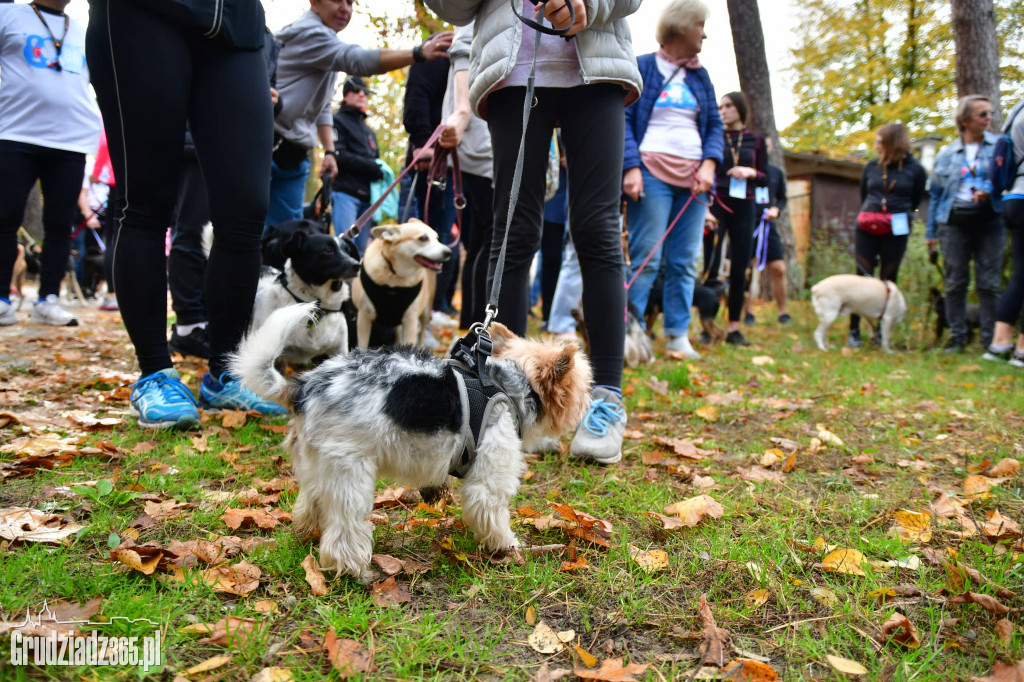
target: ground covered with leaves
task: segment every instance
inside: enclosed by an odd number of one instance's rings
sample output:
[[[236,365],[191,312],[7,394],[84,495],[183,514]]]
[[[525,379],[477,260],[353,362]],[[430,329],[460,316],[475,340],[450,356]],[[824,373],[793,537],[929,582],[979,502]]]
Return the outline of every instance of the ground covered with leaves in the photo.
[[[605,469],[570,459],[567,446],[535,456],[514,506],[513,525],[527,550],[521,560],[483,557],[460,520],[458,494],[431,507],[414,492],[380,482],[374,514],[377,583],[368,586],[319,571],[315,539],[296,537],[289,525],[296,489],[283,448],[286,421],[230,411],[204,415],[202,430],[186,433],[143,431],[127,413],[129,386],[135,377],[130,347],[117,315],[84,310],[79,328],[56,329],[24,324],[0,332],[0,678],[212,680],[427,679],[506,680],[981,680],[1024,681],[1024,552],[1020,524],[1024,519],[1024,372],[971,354],[948,356],[936,352],[816,351],[810,336],[813,313],[796,303],[794,327],[762,324],[747,331],[753,348],[715,347],[693,363],[667,358],[625,376],[625,400],[630,417],[623,462]],[[165,660],[156,668],[34,668],[9,665],[8,633],[45,602],[56,620],[110,621],[106,634],[147,635],[142,618],[159,622]],[[186,358],[177,366],[195,388],[205,367]],[[43,618],[36,627],[43,633],[57,626]]]

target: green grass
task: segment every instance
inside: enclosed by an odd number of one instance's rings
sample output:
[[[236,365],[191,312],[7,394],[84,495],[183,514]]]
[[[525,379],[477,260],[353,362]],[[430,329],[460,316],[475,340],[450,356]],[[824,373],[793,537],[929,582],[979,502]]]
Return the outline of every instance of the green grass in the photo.
[[[19,669],[0,665],[0,679],[167,679],[215,655],[231,654],[232,661],[209,675],[243,680],[269,665],[285,667],[296,680],[338,679],[322,652],[300,650],[305,630],[320,640],[329,628],[371,650],[377,670],[364,679],[530,680],[545,660],[555,669],[574,666],[573,652],[542,656],[527,645],[528,611],[558,631],[572,629],[580,646],[598,657],[653,664],[641,680],[685,679],[701,648],[698,596],[704,593],[738,649],[765,657],[784,680],[839,680],[824,658],[833,653],[866,665],[869,680],[964,680],[988,674],[993,663],[1024,659],[1024,633],[1003,644],[994,633],[996,619],[974,604],[951,604],[941,590],[951,588],[944,570],[925,561],[923,549],[956,549],[959,561],[1019,594],[1024,588],[1024,560],[1006,543],[955,539],[943,523],[925,545],[910,545],[893,535],[891,514],[899,509],[922,510],[943,490],[958,491],[966,475],[985,460],[1024,459],[1024,373],[969,355],[949,357],[935,352],[819,351],[813,348],[811,311],[797,302],[794,328],[763,324],[745,331],[754,348],[714,347],[697,363],[663,361],[625,374],[629,429],[645,436],[626,441],[624,462],[605,469],[569,459],[566,438],[561,452],[540,454],[514,503],[548,513],[548,502],[567,503],[614,525],[610,549],[577,543],[587,568],[563,572],[564,552],[525,558],[524,564],[450,560],[438,547],[448,537],[458,551],[474,553],[477,546],[458,519],[458,495],[443,515],[415,509],[388,508],[388,523],[375,530],[375,552],[434,564],[425,574],[397,576],[413,599],[392,608],[376,607],[366,587],[346,578],[332,579],[326,597],[311,596],[300,564],[316,544],[294,536],[286,523],[272,530],[231,530],[219,519],[228,503],[200,507],[208,491],[241,491],[288,472],[279,433],[262,427],[285,421],[251,421],[239,429],[222,429],[216,417],[205,424],[207,450],[202,453],[190,434],[143,432],[131,424],[90,434],[79,448],[110,439],[123,453],[117,460],[79,454],[69,465],[0,484],[0,507],[30,506],[70,517],[86,528],[63,547],[15,546],[0,549],[0,608],[10,616],[52,601],[104,597],[101,615],[159,620],[166,641],[164,669]],[[163,581],[109,560],[108,536],[126,537],[148,494],[198,505],[142,530],[137,543],[255,535],[277,540],[243,556],[262,570],[261,586],[246,598],[214,591],[189,570],[187,583]],[[0,369],[0,380],[19,389],[15,413],[73,400],[92,405],[113,386],[77,374],[71,361],[54,373],[51,360],[42,357],[29,369]],[[867,568],[865,577],[824,572],[813,566],[824,557],[798,548],[819,538],[879,560],[921,557],[918,571]],[[640,462],[644,453],[668,451],[652,435],[699,440],[717,453],[701,461],[680,463],[717,482],[711,490],[696,489],[689,477]],[[645,514],[703,492],[721,503],[726,513],[690,529],[667,531]],[[774,446],[772,436],[799,442],[796,467],[779,483],[747,483],[735,474]],[[227,651],[181,629],[233,615],[258,619],[257,635]],[[981,522],[990,509],[1024,523],[1024,484],[1018,475],[969,508]],[[883,623],[898,609],[914,623],[923,644],[909,651],[875,641]],[[115,483],[108,495],[48,497],[44,488],[102,479]],[[651,575],[631,560],[628,545],[668,552],[668,569]],[[524,544],[566,543],[562,530],[537,531],[517,517],[512,523]],[[924,594],[883,606],[868,599],[869,591],[912,584]],[[706,422],[694,410],[735,389],[744,399],[718,406],[719,420]],[[820,424],[842,439],[846,446],[808,450]],[[442,519],[435,526],[397,527],[412,517]],[[832,589],[836,605],[816,602],[812,588]],[[768,403],[770,399],[813,400],[796,410]],[[746,597],[759,588],[771,594],[764,605],[752,606]],[[278,613],[259,613],[254,606],[263,599],[276,603]],[[851,457],[868,453],[873,461],[852,470]],[[668,382],[667,397],[649,387],[654,378]],[[295,493],[282,493],[278,507],[290,511]],[[0,445],[18,436],[10,426],[0,431]],[[758,368],[750,360],[768,354],[775,362]],[[185,363],[183,369],[198,378],[203,368]],[[929,465],[920,471],[906,464],[917,458]],[[951,616],[962,620],[952,628],[939,628]],[[110,410],[124,410],[124,401],[112,400]],[[127,357],[123,342],[111,355]],[[1022,613],[1007,616],[1019,627]],[[117,625],[133,635],[137,626]]]

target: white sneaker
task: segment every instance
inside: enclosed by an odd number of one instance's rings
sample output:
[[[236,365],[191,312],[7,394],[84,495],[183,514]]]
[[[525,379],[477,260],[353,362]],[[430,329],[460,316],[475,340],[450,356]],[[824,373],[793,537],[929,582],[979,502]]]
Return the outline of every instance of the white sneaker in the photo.
[[[666,351],[669,352],[683,353],[686,358],[696,360],[701,359],[702,355],[693,348],[687,335],[675,337],[670,339],[666,346]]]
[[[7,326],[12,325],[18,322],[18,319],[15,308],[10,302],[0,301],[0,326]]]
[[[570,447],[570,453],[575,457],[589,459],[604,465],[614,464],[622,459],[622,443],[627,421],[626,411],[619,396],[607,389],[598,387],[591,391],[591,406],[578,426]]]
[[[58,297],[53,294],[49,294],[44,300],[38,301],[34,304],[30,319],[32,323],[46,324],[56,326],[76,326],[79,324],[77,319],[74,315],[63,308],[59,303]]]
[[[441,311],[433,311],[431,314],[430,326],[435,328],[442,329],[454,329],[458,327],[459,322]]]
[[[103,311],[119,311],[118,301],[117,303],[116,295],[109,294],[104,297],[99,309]]]

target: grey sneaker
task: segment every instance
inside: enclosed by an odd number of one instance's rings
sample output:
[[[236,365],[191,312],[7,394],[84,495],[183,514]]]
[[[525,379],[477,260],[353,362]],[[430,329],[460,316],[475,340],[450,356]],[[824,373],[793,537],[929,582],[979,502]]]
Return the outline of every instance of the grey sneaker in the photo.
[[[31,322],[56,326],[76,326],[79,324],[77,318],[71,313],[63,308],[60,304],[56,295],[50,294],[43,300],[38,301],[34,304],[30,319]]]
[[[627,420],[626,411],[619,396],[606,389],[598,387],[592,390],[590,407],[578,426],[570,448],[570,453],[575,457],[589,459],[604,465],[614,464],[622,459],[622,442]]]
[[[17,323],[18,319],[15,308],[11,303],[4,301],[0,301],[0,326],[9,326]]]
[[[672,352],[683,353],[687,359],[697,360],[702,358],[701,354],[693,348],[687,336],[682,336],[674,337],[669,340],[666,345],[666,352]]]

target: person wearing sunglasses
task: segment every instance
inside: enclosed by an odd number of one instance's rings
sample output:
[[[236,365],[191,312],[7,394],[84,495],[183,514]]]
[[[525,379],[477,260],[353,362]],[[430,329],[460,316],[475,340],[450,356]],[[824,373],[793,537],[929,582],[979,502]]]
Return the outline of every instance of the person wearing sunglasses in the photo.
[[[964,351],[967,341],[966,302],[971,262],[973,258],[979,306],[982,344],[987,348],[992,342],[997,302],[1000,293],[1005,231],[1002,218],[1000,197],[994,196],[988,170],[997,137],[989,131],[993,109],[991,101],[983,95],[971,95],[960,98],[954,114],[960,138],[943,148],[935,159],[930,191],[931,198],[926,233],[929,249],[933,251],[940,245],[944,262],[945,307],[951,333],[943,352],[951,353]]]
[[[19,319],[9,297],[11,274],[17,255],[17,232],[23,218],[29,192],[38,179],[44,200],[43,217],[44,237],[38,298],[30,317],[31,322],[62,326],[78,325],[77,317],[59,305],[58,298],[68,259],[73,224],[87,156],[97,152],[101,127],[99,112],[89,90],[89,76],[84,51],[85,28],[63,12],[70,0],[38,0],[30,4],[0,4],[0,325],[14,325]]]

